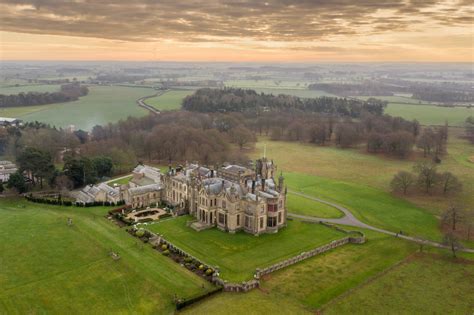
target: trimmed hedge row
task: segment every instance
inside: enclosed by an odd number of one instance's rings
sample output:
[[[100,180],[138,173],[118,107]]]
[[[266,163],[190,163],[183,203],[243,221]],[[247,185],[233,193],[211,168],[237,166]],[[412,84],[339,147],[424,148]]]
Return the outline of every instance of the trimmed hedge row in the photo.
[[[124,205],[126,201],[120,201],[116,203],[105,201],[106,202],[101,202],[97,201],[89,203],[85,203],[75,202],[67,200],[63,200],[59,198],[43,197],[36,197],[31,194],[24,197],[28,200],[32,202],[45,204],[56,205],[69,206],[84,207],[107,206],[117,206]]]

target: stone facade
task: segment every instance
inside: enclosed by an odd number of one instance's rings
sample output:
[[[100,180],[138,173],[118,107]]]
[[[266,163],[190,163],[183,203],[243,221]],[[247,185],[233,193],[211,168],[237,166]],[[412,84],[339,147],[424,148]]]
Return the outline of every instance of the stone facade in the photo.
[[[242,230],[255,235],[276,232],[286,225],[287,214],[286,203],[286,189],[284,185],[284,179],[281,175],[276,183],[273,176],[276,172],[276,165],[264,158],[257,160],[255,170],[237,165],[228,165],[216,170],[206,168],[191,164],[183,168],[171,169],[163,176],[164,193],[163,200],[171,205],[185,210],[195,217],[198,221],[196,225],[205,228],[214,226],[222,230],[232,233]]]

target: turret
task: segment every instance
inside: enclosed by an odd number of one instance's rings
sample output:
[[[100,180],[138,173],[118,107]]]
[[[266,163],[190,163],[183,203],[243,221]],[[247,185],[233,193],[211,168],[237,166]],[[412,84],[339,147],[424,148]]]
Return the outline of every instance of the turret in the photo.
[[[281,192],[282,192],[284,185],[284,178],[282,172],[281,173],[278,180],[278,191]]]

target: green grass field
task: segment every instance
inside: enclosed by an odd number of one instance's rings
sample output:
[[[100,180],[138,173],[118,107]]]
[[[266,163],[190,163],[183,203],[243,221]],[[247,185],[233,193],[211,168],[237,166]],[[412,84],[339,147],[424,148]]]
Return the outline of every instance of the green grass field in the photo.
[[[353,183],[359,186],[367,186],[387,193],[391,191],[389,184],[394,174],[401,170],[411,171],[416,160],[422,159],[421,154],[405,160],[366,153],[365,148],[345,149],[340,149],[333,147],[322,147],[306,143],[271,141],[262,137],[257,144],[253,156],[256,158],[262,155],[264,145],[266,145],[267,153],[276,163],[279,171],[299,173],[318,176],[345,182]],[[413,203],[431,213],[438,215],[453,202],[458,202],[469,207],[474,207],[474,163],[470,162],[469,158],[474,156],[474,147],[465,140],[458,137],[464,132],[458,128],[450,128],[449,133],[450,134],[447,148],[448,154],[442,158],[442,163],[438,166],[439,172],[449,171],[459,177],[463,184],[463,189],[459,194],[447,196],[438,195],[430,196],[422,194],[410,194],[406,196],[397,196]]]
[[[58,92],[60,89],[60,85],[54,84],[50,85],[44,84],[20,84],[17,86],[9,84],[10,85],[0,85],[0,94],[6,95],[23,93],[32,92]]]
[[[309,259],[266,276],[261,283],[261,288],[244,295],[229,293],[222,293],[209,299],[192,306],[183,313],[192,314],[257,314],[261,308],[271,310],[284,309],[286,314],[312,314],[329,301],[350,289],[354,288],[405,258],[416,250],[416,246],[405,241],[370,231],[365,231],[369,241],[363,245],[347,245]],[[353,305],[354,310],[363,310],[357,305]]]
[[[418,255],[390,271],[386,274],[363,286],[354,292],[331,305],[324,313],[329,314],[385,314],[389,313],[398,314],[471,314],[474,308],[474,261],[456,261],[431,255]]]
[[[290,192],[287,196],[287,206],[289,212],[298,214],[307,215],[324,218],[339,218],[343,216],[343,213],[337,209],[328,205],[300,196],[293,194]]]
[[[161,95],[156,97],[150,98],[145,101],[148,105],[152,106],[159,110],[172,110],[181,109],[182,101],[185,97],[194,93],[194,90],[172,90],[168,91]]]
[[[453,108],[427,105],[415,105],[400,103],[389,103],[389,104],[384,112],[393,116],[398,116],[410,120],[417,119],[422,125],[443,125],[447,119],[449,126],[463,126],[464,123],[467,117],[474,115],[474,108],[458,107]]]
[[[224,279],[231,281],[241,281],[251,279],[256,268],[267,266],[305,251],[327,243],[332,240],[342,238],[344,234],[320,225],[304,223],[300,221],[289,221],[287,227],[274,234],[265,234],[257,237],[247,233],[241,232],[234,234],[226,233],[215,228],[198,232],[187,226],[186,222],[193,218],[189,216],[184,216],[172,220],[168,220],[147,226],[150,230],[163,234],[165,238],[184,250],[211,265],[220,267],[221,275]]]
[[[137,106],[136,101],[140,97],[152,94],[154,90],[146,88],[138,88],[111,86],[91,86],[89,94],[76,101],[72,102],[53,104],[48,105],[17,108],[10,108],[0,111],[1,115],[9,117],[16,117],[26,121],[39,121],[60,127],[66,127],[70,125],[74,125],[79,129],[90,130],[94,126],[98,124],[106,124],[110,122],[116,122],[129,116],[145,116],[148,112],[144,109]]]
[[[325,178],[297,173],[287,173],[286,176],[287,183],[290,188],[298,191],[343,205],[350,209],[360,220],[369,224],[396,232],[402,230],[404,234],[415,236],[419,235],[434,240],[440,240],[442,236],[438,228],[438,221],[435,216],[407,201],[394,197],[388,193],[377,189],[346,182],[333,180]]]
[[[52,314],[72,313],[76,314],[107,313],[174,313],[173,296],[190,297],[205,292],[211,288],[208,282],[193,274],[149,247],[140,246],[135,239],[104,218],[107,208],[83,208],[51,206],[29,203],[19,199],[2,199],[0,201],[0,266],[0,313],[5,314],[47,313]],[[122,257],[115,262],[108,254],[112,249]],[[67,226],[66,221],[68,217],[73,218],[73,227]]]

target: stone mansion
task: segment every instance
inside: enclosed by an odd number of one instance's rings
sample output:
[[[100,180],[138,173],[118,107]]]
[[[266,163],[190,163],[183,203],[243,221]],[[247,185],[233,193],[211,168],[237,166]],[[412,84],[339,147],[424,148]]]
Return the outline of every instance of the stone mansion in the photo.
[[[279,176],[277,182],[275,178],[277,166],[265,157],[256,161],[254,169],[249,168],[238,165],[225,165],[217,169],[203,167],[196,164],[188,164],[182,167],[170,168],[162,175],[158,169],[149,166],[139,165],[133,170],[133,177],[128,184],[115,188],[110,187],[106,188],[101,184],[91,187],[86,187],[82,193],[104,191],[96,194],[101,200],[91,196],[93,200],[116,202],[122,200],[133,208],[142,208],[155,205],[161,202],[171,205],[180,213],[188,213],[197,219],[191,226],[198,230],[213,227],[232,233],[242,230],[255,235],[276,232],[287,224],[286,189],[283,176]]]

